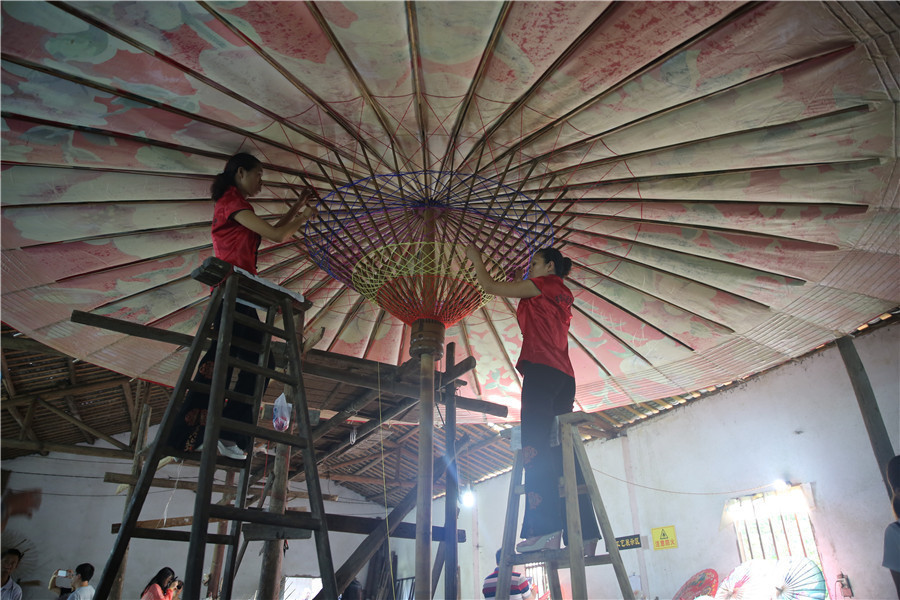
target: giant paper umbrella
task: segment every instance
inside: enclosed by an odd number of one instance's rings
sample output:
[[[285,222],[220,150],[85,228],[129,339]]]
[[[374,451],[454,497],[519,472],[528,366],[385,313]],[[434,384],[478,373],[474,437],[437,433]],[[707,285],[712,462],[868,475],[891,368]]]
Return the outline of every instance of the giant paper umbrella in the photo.
[[[497,276],[511,277],[538,246],[552,242],[575,261],[568,283],[577,297],[570,337],[580,408],[591,411],[688,392],[758,372],[840,336],[898,304],[896,135],[898,7],[894,3],[596,2],[6,2],[2,4],[2,297],[4,322],[63,352],[132,376],[172,384],[183,361],[183,350],[69,322],[73,308],[193,334],[209,290],[188,275],[211,252],[209,183],[231,153],[252,151],[266,163],[265,190],[254,202],[257,213],[276,219],[301,186],[313,186],[320,199],[320,220],[305,232],[309,243],[264,244],[259,257],[261,274],[313,301],[307,324],[325,332],[317,348],[395,364],[408,359],[411,326],[419,317],[446,325],[446,339],[477,360],[466,394],[510,406],[509,420],[518,420],[519,379],[514,366],[520,341],[512,302],[480,296],[459,250],[472,241],[488,252]]]

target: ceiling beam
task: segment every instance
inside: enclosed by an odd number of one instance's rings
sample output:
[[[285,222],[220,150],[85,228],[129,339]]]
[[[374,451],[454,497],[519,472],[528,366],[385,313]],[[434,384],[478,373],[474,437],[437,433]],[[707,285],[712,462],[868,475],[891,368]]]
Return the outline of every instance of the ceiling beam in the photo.
[[[134,452],[93,446],[86,446],[30,441],[4,438],[0,440],[0,448],[8,449],[23,450],[42,453],[49,452],[54,452],[123,460],[132,461],[134,457]]]

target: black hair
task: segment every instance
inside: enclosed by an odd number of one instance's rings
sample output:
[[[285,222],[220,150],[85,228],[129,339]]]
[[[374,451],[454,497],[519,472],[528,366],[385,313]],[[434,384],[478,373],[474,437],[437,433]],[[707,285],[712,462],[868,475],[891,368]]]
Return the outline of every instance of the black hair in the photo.
[[[555,274],[560,277],[564,277],[568,275],[571,269],[572,265],[571,259],[564,257],[558,249],[552,248],[545,248],[537,251],[535,254],[539,255],[548,263],[553,262]]]
[[[154,584],[158,584],[160,588],[165,594],[165,584],[169,578],[175,579],[175,574],[174,570],[168,567],[163,567],[147,584],[141,594],[142,597],[150,588]]]
[[[501,554],[502,548],[496,551],[496,562],[498,566],[500,563],[501,558]]]
[[[261,162],[251,154],[242,152],[234,155],[229,158],[222,173],[219,173],[214,179],[210,189],[212,201],[216,201],[223,196],[230,187],[235,185],[235,179],[238,169],[242,168],[249,171],[261,165]]]
[[[82,563],[75,568],[74,572],[81,577],[82,582],[88,582],[93,576],[95,570],[93,566],[89,563]]]
[[[14,555],[20,560],[23,558],[24,554],[23,552],[15,548],[11,548],[3,552],[2,556],[5,557],[8,555]]]

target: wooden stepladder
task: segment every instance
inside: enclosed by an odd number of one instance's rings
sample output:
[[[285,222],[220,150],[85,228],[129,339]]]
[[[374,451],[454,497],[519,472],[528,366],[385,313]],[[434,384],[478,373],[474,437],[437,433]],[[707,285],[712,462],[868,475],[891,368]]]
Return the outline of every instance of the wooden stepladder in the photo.
[[[97,600],[107,599],[131,538],[141,538],[189,542],[182,599],[199,600],[201,594],[206,543],[221,544],[228,547],[221,598],[230,599],[237,565],[238,549],[244,522],[310,531],[315,535],[319,567],[325,596],[331,598],[338,596],[306,398],[301,371],[301,352],[294,318],[301,318],[310,304],[296,294],[239,270],[220,260],[211,257],[192,273],[193,278],[210,285],[217,285],[189,351],[154,442],[142,469],[97,590]],[[217,444],[221,430],[232,431],[301,449],[311,512],[278,514],[247,507],[247,494],[250,483],[252,447],[247,449],[247,458],[242,461],[217,455]],[[199,461],[198,481],[191,532],[139,528],[138,519],[161,459],[167,456]],[[209,401],[202,452],[182,452],[166,445],[186,395],[191,390],[208,393]],[[281,432],[257,426],[265,378],[281,381],[293,406],[294,431]],[[237,470],[239,478],[233,504],[214,504],[211,499],[216,469]],[[205,348],[213,339],[217,340],[212,382],[208,386],[191,380]],[[226,399],[230,402],[245,402],[253,407],[253,422],[249,424],[222,417],[222,410]],[[229,389],[228,380],[231,371],[256,373],[256,387],[252,396]],[[285,372],[269,368],[273,337],[286,341]],[[234,322],[261,332],[262,341],[258,346],[244,339],[231,339]],[[235,310],[238,299],[265,311],[264,321],[258,321]],[[229,534],[208,533],[209,519],[230,521]],[[238,357],[230,349],[233,344],[258,355],[256,364]],[[281,326],[275,325],[280,315]],[[218,317],[218,327],[212,327]]]
[[[519,523],[519,496],[524,494],[523,476],[524,472],[524,462],[521,449],[516,451],[510,485],[499,568],[496,600],[509,600],[509,584],[514,565],[541,562],[548,567],[552,600],[563,600],[558,572],[559,568],[570,568],[573,600],[586,600],[592,597],[586,583],[585,566],[612,564],[624,600],[634,600],[633,592],[592,470],[577,427],[579,423],[592,420],[584,413],[576,412],[559,416],[559,422],[563,461],[563,485],[565,493],[566,513],[569,547],[557,550],[540,550],[518,554],[515,553],[516,530]],[[578,503],[578,487],[575,468],[581,469],[607,550],[607,554],[585,558],[580,514]]]

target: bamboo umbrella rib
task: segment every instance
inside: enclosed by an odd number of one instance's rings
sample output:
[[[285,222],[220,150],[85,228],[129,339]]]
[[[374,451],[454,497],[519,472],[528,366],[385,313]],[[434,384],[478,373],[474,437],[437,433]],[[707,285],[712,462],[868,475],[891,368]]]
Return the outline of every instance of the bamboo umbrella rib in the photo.
[[[687,230],[695,230],[699,232],[729,235],[735,235],[800,244],[808,251],[831,251],[840,250],[839,246],[822,242],[807,240],[801,237],[782,235],[735,228],[694,223],[683,223],[657,219],[627,217],[615,215],[605,215],[590,213],[577,213],[567,212],[567,216],[584,220],[591,220],[599,222],[611,222],[627,224],[648,225],[654,225],[666,227],[676,227]],[[563,230],[613,239],[625,239],[611,234],[586,231],[567,225],[558,227]],[[803,279],[786,276],[790,279],[803,283]],[[769,205],[769,203],[760,202],[760,205]],[[782,205],[779,201],[776,205]]]
[[[402,148],[388,124],[380,105],[375,101],[363,79],[329,26],[327,21],[314,2],[307,2],[306,6],[342,62],[346,70],[368,105],[373,111],[379,123],[391,142],[389,146],[392,155],[394,168],[397,169],[400,163],[397,157],[398,151],[406,163],[406,158],[402,152]]]
[[[276,60],[266,50],[245,34],[204,0],[199,0],[198,4],[206,10],[215,18],[226,27],[244,43],[275,69],[283,78],[294,86],[319,108],[333,120],[362,147],[367,148],[375,157],[380,155],[371,145],[343,116],[336,112],[320,97]],[[374,170],[369,174],[374,175]]]
[[[554,155],[568,152],[603,139],[606,136],[619,133],[635,126],[646,123],[660,116],[710,100],[779,74],[786,70],[807,65],[811,62],[836,57],[853,49],[853,46],[843,46],[836,49],[821,52],[725,87],[721,89],[649,113],[641,117],[562,146],[557,147],[540,155],[528,158],[521,164],[547,162]],[[556,120],[524,138],[518,143],[522,148],[527,147],[529,143],[538,139],[553,129],[559,127],[594,104],[621,90],[624,84],[620,83]]]
[[[302,153],[291,147],[282,143],[227,123],[177,108],[141,95],[85,78],[5,53],[0,53],[1,60],[38,72],[119,97],[179,116],[219,128],[256,141],[270,145],[286,152],[303,156],[317,163],[327,162],[320,158]]]
[[[713,170],[697,170],[689,172],[672,173],[615,178],[581,183],[574,183],[544,189],[548,192],[571,190],[586,188],[592,189],[607,186],[613,186],[625,183],[644,183],[723,175],[752,173],[770,171],[780,171],[786,169],[822,167],[856,166],[861,168],[875,166],[881,163],[879,158],[859,158],[857,159],[810,162],[802,162],[787,164],[732,168]]]
[[[569,282],[576,286],[583,291],[589,293],[595,297],[601,299],[623,312],[638,320],[680,346],[695,352],[694,348],[662,329],[657,325],[648,321],[644,318],[614,302],[608,298],[602,297],[583,284],[570,278]],[[575,308],[587,317],[592,322],[600,325],[595,318],[593,318],[589,312],[575,306]]]
[[[590,37],[616,11],[621,3],[616,1],[611,3],[596,19],[583,30],[522,95],[506,109],[500,117],[495,120],[462,161],[461,167],[468,164],[473,154],[479,147],[483,148],[494,133],[514,114],[527,103],[530,98],[539,90],[544,83],[557,73],[559,68],[570,58],[586,39]],[[474,172],[478,173],[486,167],[476,167]],[[499,160],[504,157],[500,156],[493,160]]]
[[[263,106],[235,92],[227,86],[223,85],[201,73],[188,67],[166,55],[148,46],[84,12],[66,2],[51,1],[49,3],[97,28],[111,36],[119,39],[139,50],[201,82],[210,87],[236,100],[270,118],[282,126],[290,129],[336,154],[340,154],[352,160],[356,160],[353,156],[323,136],[296,124],[267,109]]]
[[[494,160],[500,160],[508,153],[512,153],[525,146],[534,139],[538,132],[543,133],[545,128],[558,126],[585,110],[608,94],[632,81],[637,79],[658,66],[663,64],[679,53],[689,48],[716,30],[731,22],[735,21],[757,7],[762,2],[748,2],[731,13],[723,19],[713,24],[640,68],[632,72],[596,96],[536,132],[526,136],[509,147],[499,156]],[[610,9],[606,10],[598,20],[606,16]],[[477,172],[491,165],[486,165],[476,170]]]
[[[405,4],[405,10],[407,18],[407,31],[409,39],[410,69],[412,73],[411,82],[413,87],[415,115],[418,126],[419,141],[422,154],[421,163],[424,173],[426,189],[430,187],[429,182],[428,139],[425,129],[425,117],[423,93],[425,89],[422,70],[420,66],[419,37],[416,8],[413,0],[408,0]]]
[[[760,301],[741,295],[729,290],[692,278],[667,271],[663,269],[639,262],[624,256],[620,256],[575,242],[568,242],[566,243],[580,248],[606,256],[617,261],[625,262],[653,272],[665,275],[695,284],[700,285],[704,287],[740,300],[767,310],[771,307]],[[578,265],[585,267],[587,265]],[[611,275],[605,277],[611,278]]]
[[[550,172],[555,175],[571,175],[586,170],[626,161],[705,143],[732,138],[753,133],[771,131],[795,126],[800,124],[827,119],[848,114],[869,112],[872,108],[865,103],[856,105],[809,117],[795,120],[788,123],[779,123],[718,134],[713,136],[680,142],[664,146],[659,146],[652,148],[590,161],[583,162],[577,165],[566,167]]]

